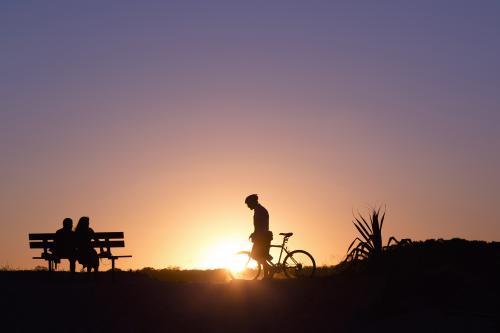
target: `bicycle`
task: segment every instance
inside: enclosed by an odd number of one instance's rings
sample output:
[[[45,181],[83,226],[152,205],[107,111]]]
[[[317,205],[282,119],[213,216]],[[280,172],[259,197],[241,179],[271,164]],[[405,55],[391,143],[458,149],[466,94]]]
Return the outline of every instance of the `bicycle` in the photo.
[[[271,271],[271,275],[277,274],[283,272],[287,278],[308,278],[314,276],[316,265],[314,258],[311,254],[304,250],[297,250],[289,251],[286,244],[293,233],[280,233],[279,235],[283,236],[283,241],[281,245],[271,245],[271,248],[280,248],[280,254],[277,263],[273,263],[271,255],[267,262],[269,263]],[[257,280],[263,273],[263,269],[259,263],[251,256],[251,251],[239,251],[236,255],[243,264],[240,270],[231,275],[234,279]],[[282,262],[283,253],[286,253]]]

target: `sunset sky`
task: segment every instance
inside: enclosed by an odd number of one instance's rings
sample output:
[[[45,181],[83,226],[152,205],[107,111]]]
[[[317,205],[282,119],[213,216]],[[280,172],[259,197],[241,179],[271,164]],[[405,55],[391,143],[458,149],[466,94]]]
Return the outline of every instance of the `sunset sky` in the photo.
[[[63,218],[87,215],[95,231],[125,231],[126,247],[115,252],[134,256],[117,262],[119,268],[165,267],[202,268],[219,267],[230,253],[251,247],[252,213],[244,204],[245,195],[257,192],[269,213],[272,232],[295,232],[289,247],[308,249],[320,265],[340,262],[356,232],[351,222],[354,211],[366,212],[370,207],[387,205],[384,239],[392,235],[416,240],[456,237],[492,241],[500,238],[500,1],[263,1],[79,1],[3,1],[0,5],[0,267],[29,268],[46,263],[30,259],[40,252],[28,249],[28,232],[53,232],[61,226]]]

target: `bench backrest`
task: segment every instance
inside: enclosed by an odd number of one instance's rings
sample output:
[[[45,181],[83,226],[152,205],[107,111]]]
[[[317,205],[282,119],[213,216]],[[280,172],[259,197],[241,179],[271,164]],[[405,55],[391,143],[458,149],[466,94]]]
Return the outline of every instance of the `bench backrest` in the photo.
[[[92,240],[91,244],[94,248],[98,248],[102,247],[110,251],[110,248],[125,247],[124,236],[124,232],[96,232],[95,236],[99,241]],[[49,249],[54,248],[55,233],[29,233],[29,244],[31,249],[44,249],[44,253]]]

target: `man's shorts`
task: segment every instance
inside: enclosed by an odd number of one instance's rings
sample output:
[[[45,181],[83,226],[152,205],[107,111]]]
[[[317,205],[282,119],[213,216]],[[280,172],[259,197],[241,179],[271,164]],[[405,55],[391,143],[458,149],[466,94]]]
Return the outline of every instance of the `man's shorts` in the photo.
[[[269,258],[269,254],[270,246],[271,242],[266,239],[262,240],[258,239],[256,240],[255,240],[252,248],[251,255],[253,258],[259,261],[263,261]]]

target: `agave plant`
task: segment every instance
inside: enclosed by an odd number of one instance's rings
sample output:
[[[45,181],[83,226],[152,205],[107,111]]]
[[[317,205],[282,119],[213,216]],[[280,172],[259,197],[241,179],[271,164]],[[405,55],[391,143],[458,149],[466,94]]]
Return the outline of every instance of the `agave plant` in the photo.
[[[385,210],[380,216],[380,209],[373,209],[368,219],[365,219],[362,215],[358,213],[358,217],[355,216],[355,221],[352,222],[362,237],[356,237],[350,245],[347,251],[347,261],[353,260],[366,259],[373,257],[379,256],[385,248],[391,246],[391,243],[400,244],[400,242],[394,237],[390,237],[386,247],[382,246],[382,229],[385,216]],[[405,239],[405,242],[411,242],[411,240]]]

